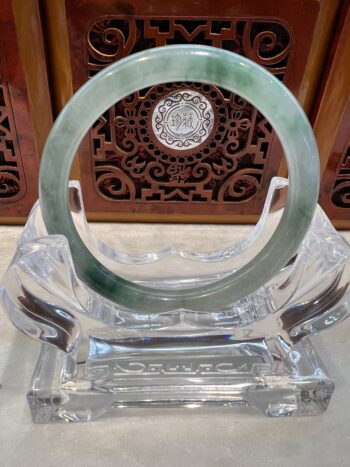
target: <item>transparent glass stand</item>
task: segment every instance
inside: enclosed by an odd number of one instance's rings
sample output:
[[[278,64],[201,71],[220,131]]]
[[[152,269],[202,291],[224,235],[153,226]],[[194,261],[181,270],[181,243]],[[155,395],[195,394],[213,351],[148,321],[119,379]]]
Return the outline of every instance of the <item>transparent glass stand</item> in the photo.
[[[317,207],[312,223],[297,253],[274,278],[251,294],[221,309],[202,311],[182,309],[152,313],[126,308],[104,298],[80,281],[75,272],[68,242],[63,235],[47,235],[38,202],[34,207],[18,244],[15,256],[4,277],[1,290],[3,305],[14,325],[24,333],[43,344],[27,396],[34,421],[38,423],[93,420],[106,413],[115,413],[127,407],[157,407],[244,406],[270,416],[315,415],[325,410],[335,387],[312,345],[310,336],[343,320],[349,314],[349,264],[350,248],[341,235],[334,229],[321,208]],[[136,225],[130,228],[127,251],[120,246],[128,226],[116,225],[114,238],[108,244],[98,240],[86,222],[79,184],[71,181],[69,190],[71,210],[75,225],[88,248],[107,268],[125,278],[149,287],[182,289],[212,283],[240,268],[259,252],[270,238],[283,212],[288,184],[286,179],[273,178],[261,219],[247,237],[237,242],[231,241],[235,226],[183,226],[185,234],[177,238],[178,226],[148,226]],[[206,236],[206,228],[216,231],[217,235]],[[191,227],[191,238],[187,239],[185,231]]]
[[[33,421],[37,423],[91,421],[106,413],[117,412],[121,409],[140,407],[187,407],[222,406],[226,407],[241,406],[257,410],[268,416],[317,415],[327,408],[334,386],[308,338],[286,351],[277,338],[235,342],[233,336],[224,334],[202,337],[128,337],[126,332],[118,337],[91,338],[88,363],[75,366],[68,355],[47,345],[43,345],[27,397],[31,409]]]

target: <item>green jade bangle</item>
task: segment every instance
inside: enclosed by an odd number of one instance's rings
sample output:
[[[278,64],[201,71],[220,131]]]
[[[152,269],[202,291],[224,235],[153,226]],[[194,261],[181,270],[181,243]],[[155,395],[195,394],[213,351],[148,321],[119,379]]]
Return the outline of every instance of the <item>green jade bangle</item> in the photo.
[[[123,307],[146,314],[181,309],[201,311],[218,310],[253,292],[262,286],[284,267],[296,251],[302,241],[312,219],[316,207],[319,185],[319,164],[318,151],[311,127],[299,104],[289,90],[265,69],[239,55],[211,47],[191,45],[177,45],[156,48],[132,55],[109,66],[86,83],[71,99],[57,118],[45,145],[40,172],[40,201],[45,225],[49,234],[63,234],[68,240],[76,272],[81,281],[97,293]],[[286,156],[290,178],[287,204],[275,232],[260,252],[242,268],[226,277],[204,286],[181,290],[167,290],[142,286],[122,278],[110,271],[95,258],[82,241],[73,222],[68,203],[68,184],[71,166],[80,142],[90,127],[105,110],[126,96],[146,87],[173,81],[191,81],[213,84],[237,94],[249,101],[269,120],[280,139]]]

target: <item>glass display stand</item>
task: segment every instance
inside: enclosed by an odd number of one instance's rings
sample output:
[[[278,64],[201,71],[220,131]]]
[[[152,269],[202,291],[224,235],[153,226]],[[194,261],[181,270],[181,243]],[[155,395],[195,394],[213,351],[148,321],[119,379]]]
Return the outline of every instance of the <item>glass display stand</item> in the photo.
[[[14,326],[43,344],[27,396],[35,423],[94,420],[101,415],[132,407],[159,407],[244,406],[270,416],[315,415],[325,410],[335,387],[312,345],[310,336],[347,318],[349,305],[349,246],[331,224],[317,202],[319,175],[317,148],[307,119],[289,91],[265,70],[240,56],[217,49],[199,46],[169,46],[136,54],[111,66],[89,81],[73,98],[56,121],[48,139],[42,160],[40,180],[40,200],[33,208],[1,287],[2,303]],[[281,140],[287,157],[290,179],[273,178],[260,220],[247,237],[236,242],[232,240],[234,226],[214,226],[214,239],[203,238],[203,225],[191,226],[191,238],[171,234],[174,226],[166,225],[167,235],[139,235],[140,227],[130,226],[128,250],[97,238],[86,221],[79,182],[68,182],[70,167],[79,142],[90,125],[109,105],[143,86],[185,78],[189,80],[214,83],[236,92],[254,103],[269,118]],[[163,113],[162,106],[156,106],[156,112]]]
[[[332,326],[347,317],[350,297],[348,292],[350,248],[341,235],[337,233],[318,205],[312,223],[297,253],[281,272],[254,293],[222,309],[205,312],[178,310],[153,314],[138,313],[104,300],[76,277],[68,242],[64,236],[47,234],[38,202],[34,207],[18,244],[16,255],[4,278],[2,300],[12,322],[25,333],[43,342],[28,396],[34,422],[91,420],[113,409],[125,407],[236,405],[251,407],[271,416],[318,414],[327,408],[334,386],[310,341],[310,335]],[[252,254],[269,238],[282,213],[287,183],[286,179],[276,178],[272,181],[261,220],[245,239],[216,251],[206,252],[181,250],[181,242],[158,251],[158,238],[148,238],[146,251],[139,250],[137,255],[114,250],[95,237],[85,219],[79,183],[70,182],[70,196],[74,220],[82,237],[91,251],[115,272],[126,271],[140,283],[158,287],[187,287],[192,284],[214,281],[241,265],[248,251]],[[203,225],[194,226],[193,241],[200,236]],[[235,226],[225,226],[225,239],[227,243],[228,229],[234,230]]]

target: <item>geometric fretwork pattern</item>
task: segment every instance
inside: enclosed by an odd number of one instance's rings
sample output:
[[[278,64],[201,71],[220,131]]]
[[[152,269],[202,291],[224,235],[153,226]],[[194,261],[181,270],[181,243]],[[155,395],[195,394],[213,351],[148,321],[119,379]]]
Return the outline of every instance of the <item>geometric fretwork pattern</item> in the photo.
[[[350,208],[350,141],[349,141],[344,151],[340,160],[333,187],[331,200],[337,207],[344,208]]]
[[[146,202],[240,203],[252,199],[260,190],[273,136],[272,128],[263,116],[249,103],[238,96],[214,86],[196,83],[181,82],[177,83],[167,83],[142,90],[118,102],[96,121],[89,134],[95,190],[103,197],[111,201]],[[88,78],[111,63],[134,52],[162,45],[186,43],[198,43],[223,48],[243,55],[262,65],[282,81],[287,77],[293,44],[293,39],[286,26],[279,22],[255,20],[226,20],[134,19],[126,20],[111,16],[98,19],[89,30],[86,43],[87,71]],[[201,94],[209,101],[214,112],[213,130],[201,146],[185,151],[168,148],[160,144],[152,129],[152,113],[158,102],[166,96],[180,90],[190,90]]]
[[[0,203],[5,203],[17,201],[25,194],[26,187],[22,165],[20,151],[18,143],[10,98],[3,57],[2,52],[0,47]]]

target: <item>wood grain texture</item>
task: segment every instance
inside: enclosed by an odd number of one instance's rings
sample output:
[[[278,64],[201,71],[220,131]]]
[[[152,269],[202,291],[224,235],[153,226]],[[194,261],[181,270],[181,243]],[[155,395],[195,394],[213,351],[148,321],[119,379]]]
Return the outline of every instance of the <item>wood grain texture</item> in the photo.
[[[38,196],[38,172],[40,155],[49,130],[52,124],[51,106],[46,71],[46,65],[38,4],[35,0],[30,0],[24,4],[17,1],[3,0],[0,6],[0,87],[1,91],[0,172],[1,181],[0,196],[0,223],[21,223],[26,217]]]
[[[168,4],[159,0],[144,2],[137,0],[129,2],[117,2],[110,0],[76,0],[52,2],[45,0],[45,8],[53,62],[53,73],[57,82],[55,89],[57,111],[73,90],[77,90],[91,74],[87,60],[96,71],[111,61],[109,56],[114,44],[105,44],[98,52],[98,30],[103,31],[103,20],[110,20],[114,29],[118,29],[121,21],[131,24],[134,20],[139,21],[133,51],[152,46],[183,41],[208,43],[208,36],[196,36],[193,25],[186,38],[179,38],[180,25],[176,34],[166,36],[166,24],[158,21],[170,19],[183,19],[198,21],[197,27],[201,27],[210,20],[226,19],[235,23],[256,21],[266,26],[257,33],[265,33],[262,54],[267,53],[270,45],[266,32],[271,24],[281,24],[289,33],[291,47],[286,70],[283,80],[306,108],[310,108],[320,71],[322,67],[339,1],[327,0],[292,0],[284,2],[270,0],[264,3],[253,0],[244,2],[228,1],[220,2],[220,7],[213,2],[199,2],[191,4],[190,11],[187,2],[180,0],[173,3],[170,10]],[[145,202],[140,198],[133,201],[114,199],[107,190],[114,191],[116,180],[113,176],[108,177],[96,163],[96,156],[93,147],[109,134],[110,129],[106,127],[106,132],[85,139],[79,151],[79,171],[75,167],[75,174],[80,176],[84,190],[84,198],[90,219],[95,220],[183,221],[208,222],[253,222],[259,217],[271,176],[286,174],[281,148],[277,140],[270,136],[259,168],[260,175],[252,174],[251,180],[258,180],[256,188],[240,180],[237,186],[253,196],[218,204],[214,194],[207,203],[192,203],[187,199],[182,202],[175,199],[167,203]],[[220,42],[219,34],[210,44],[238,51],[237,45]],[[55,37],[62,37],[62,54],[55,41]],[[117,59],[126,54],[127,47],[111,60]],[[128,30],[120,26],[122,34],[127,41]],[[99,177],[102,173],[104,193],[99,187]],[[256,169],[248,163],[241,169]],[[144,25],[148,20],[150,26],[146,32]],[[95,42],[90,53],[91,40]],[[140,20],[144,22],[141,30]],[[258,61],[260,55],[254,55]],[[112,161],[113,168],[117,163]]]
[[[331,64],[315,121],[314,129],[319,147],[321,162],[322,177],[321,181],[320,200],[321,205],[337,228],[350,228],[350,205],[349,201],[350,193],[350,60],[350,1],[344,3],[337,28],[338,32],[335,45],[332,49]]]

